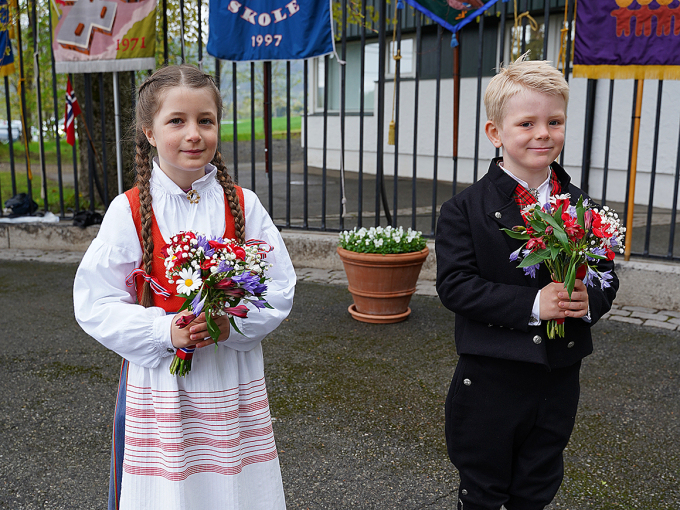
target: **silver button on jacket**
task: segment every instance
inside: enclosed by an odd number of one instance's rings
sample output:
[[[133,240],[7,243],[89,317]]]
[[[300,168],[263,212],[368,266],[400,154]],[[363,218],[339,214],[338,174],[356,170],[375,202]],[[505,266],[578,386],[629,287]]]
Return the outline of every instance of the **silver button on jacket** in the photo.
[[[542,340],[541,336],[537,335],[533,337],[533,342],[538,345],[539,344],[541,344]]]

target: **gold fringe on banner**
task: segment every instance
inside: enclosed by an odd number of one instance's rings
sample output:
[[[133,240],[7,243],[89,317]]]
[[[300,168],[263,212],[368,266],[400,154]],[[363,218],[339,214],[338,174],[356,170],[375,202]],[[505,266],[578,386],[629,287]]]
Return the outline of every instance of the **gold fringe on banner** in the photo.
[[[648,65],[573,65],[573,76],[594,79],[634,79],[643,80],[647,79],[658,80],[680,80],[680,66]]]

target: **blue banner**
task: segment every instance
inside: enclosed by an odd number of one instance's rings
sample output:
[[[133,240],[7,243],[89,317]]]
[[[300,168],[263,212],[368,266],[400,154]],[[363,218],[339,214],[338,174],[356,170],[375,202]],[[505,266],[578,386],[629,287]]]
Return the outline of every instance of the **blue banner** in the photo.
[[[209,7],[209,35],[207,50],[211,56],[230,61],[287,60],[306,59],[333,53],[334,49],[332,20],[329,0],[227,0],[210,2]]]

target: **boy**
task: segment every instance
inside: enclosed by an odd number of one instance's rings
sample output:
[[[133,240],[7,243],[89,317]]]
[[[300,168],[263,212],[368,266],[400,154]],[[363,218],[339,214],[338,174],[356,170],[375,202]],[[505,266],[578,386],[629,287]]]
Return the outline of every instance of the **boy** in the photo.
[[[578,279],[570,300],[562,283],[552,283],[544,263],[535,278],[528,277],[508,256],[523,244],[500,230],[524,224],[519,209],[533,202],[547,203],[551,194],[570,193],[572,205],[583,192],[571,184],[569,175],[555,162],[564,144],[568,86],[560,72],[544,61],[525,61],[522,57],[505,68],[491,80],[484,97],[488,120],[484,130],[495,147],[503,149],[503,157],[492,160],[487,175],[443,205],[436,234],[437,290],[443,304],[456,313],[455,339],[459,358],[446,402],[446,434],[449,457],[460,473],[458,510],[538,510],[549,504],[559,488],[563,475],[562,453],[572,432],[579,396],[579,372],[581,359],[592,352],[590,327],[609,310],[619,284],[614,272],[611,288],[587,287]],[[565,317],[565,338],[547,339],[546,321]],[[613,262],[600,263],[600,270],[613,269]]]

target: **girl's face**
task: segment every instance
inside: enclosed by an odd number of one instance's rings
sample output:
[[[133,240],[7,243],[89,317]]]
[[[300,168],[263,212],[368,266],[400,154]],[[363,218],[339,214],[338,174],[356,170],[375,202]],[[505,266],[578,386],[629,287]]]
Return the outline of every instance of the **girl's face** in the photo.
[[[213,96],[208,88],[189,88],[181,86],[168,89],[160,100],[161,105],[150,128],[144,128],[144,132],[151,145],[157,148],[160,168],[179,186],[186,189],[196,180],[205,175],[205,167],[212,159],[217,148],[218,130],[217,108]]]

